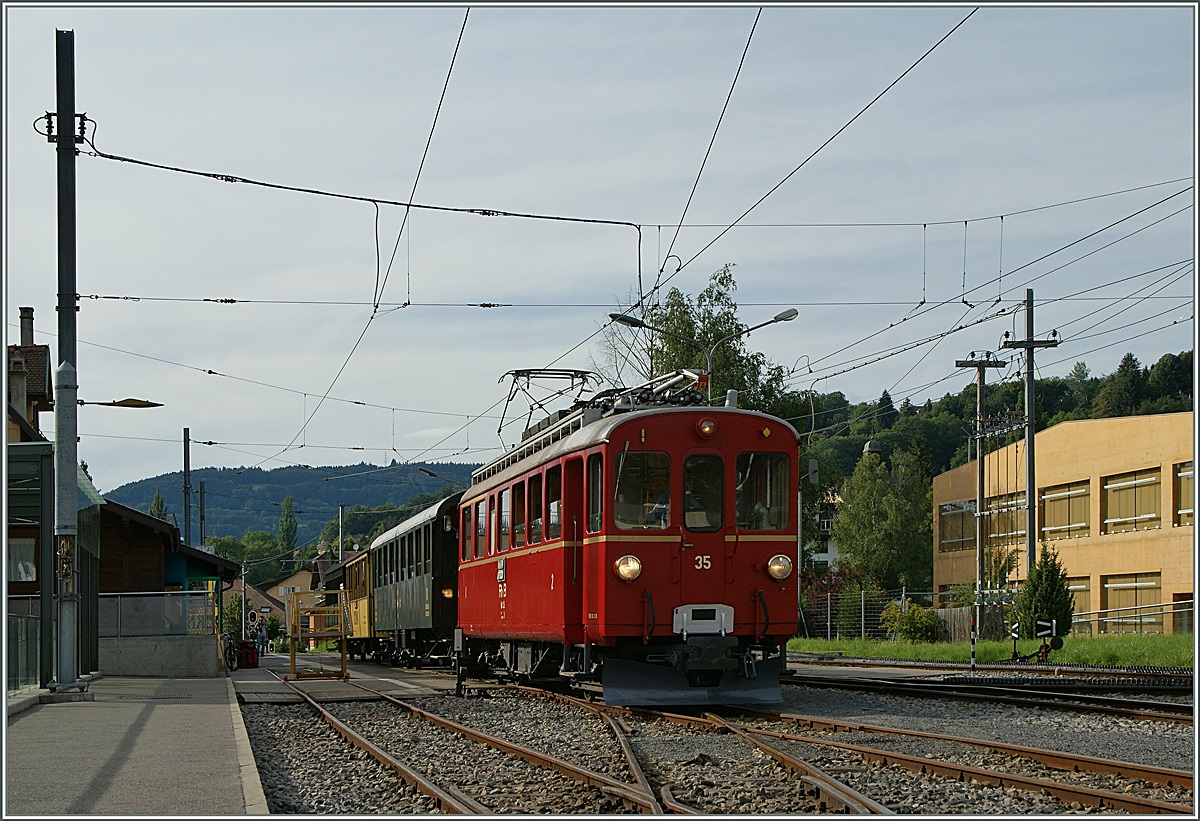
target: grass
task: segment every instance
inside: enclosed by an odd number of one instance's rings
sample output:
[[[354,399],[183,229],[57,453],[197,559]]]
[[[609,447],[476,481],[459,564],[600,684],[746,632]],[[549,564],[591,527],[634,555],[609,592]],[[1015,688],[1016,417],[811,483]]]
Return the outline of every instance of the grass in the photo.
[[[1094,664],[1128,667],[1144,666],[1194,668],[1195,637],[1191,634],[1180,633],[1165,635],[1109,635],[1097,637],[1067,636],[1061,649],[1050,652],[1048,659],[1051,663],[1072,664]],[[916,643],[903,641],[792,639],[788,644],[788,650],[795,652],[829,653],[850,657],[901,659],[921,661],[970,662],[971,647],[969,642]],[[986,663],[1010,660],[1013,650],[1013,641],[981,641],[976,643],[975,656],[977,662]],[[1035,653],[1040,645],[1040,640],[1019,640],[1016,644],[1017,652],[1024,656]]]

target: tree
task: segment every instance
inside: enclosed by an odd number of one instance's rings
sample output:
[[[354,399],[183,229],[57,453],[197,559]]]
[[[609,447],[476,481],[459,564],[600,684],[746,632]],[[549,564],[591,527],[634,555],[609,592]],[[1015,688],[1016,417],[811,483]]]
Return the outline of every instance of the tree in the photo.
[[[1146,387],[1146,375],[1133,353],[1125,353],[1116,371],[1103,380],[1092,404],[1092,418],[1104,418],[1134,415],[1145,397]]]
[[[297,539],[297,521],[293,509],[294,501],[292,496],[288,495],[283,500],[277,535],[278,548],[281,552],[290,553],[296,549]]]
[[[896,409],[892,400],[886,388],[882,393],[877,403],[874,418],[874,429],[878,432],[885,431],[891,428],[899,417],[899,413]]]
[[[1074,600],[1068,586],[1066,572],[1059,560],[1057,552],[1042,542],[1039,559],[1030,572],[1017,597],[1015,614],[1020,625],[1020,635],[1025,638],[1035,637],[1035,625],[1037,621],[1055,621],[1058,636],[1066,635],[1070,631],[1074,612]]]
[[[918,453],[900,451],[894,457],[892,470],[876,453],[865,453],[842,488],[842,499],[831,535],[839,548],[840,560],[887,589],[902,587],[923,588],[932,583],[931,481]]]
[[[148,510],[148,515],[161,519],[165,519],[165,499],[160,489],[156,487],[155,492]]]

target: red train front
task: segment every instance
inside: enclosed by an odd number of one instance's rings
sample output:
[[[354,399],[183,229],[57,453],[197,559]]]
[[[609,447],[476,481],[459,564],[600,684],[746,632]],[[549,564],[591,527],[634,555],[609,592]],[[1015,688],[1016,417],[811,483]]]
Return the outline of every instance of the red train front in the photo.
[[[670,406],[661,390],[644,394],[661,405],[647,407],[629,394],[583,405],[530,429],[519,447],[476,472],[460,503],[459,621],[471,652],[517,678],[538,678],[553,675],[602,683],[607,704],[739,704],[778,701],[783,646],[794,631],[797,615],[797,435],[787,422],[759,413],[732,408]]]

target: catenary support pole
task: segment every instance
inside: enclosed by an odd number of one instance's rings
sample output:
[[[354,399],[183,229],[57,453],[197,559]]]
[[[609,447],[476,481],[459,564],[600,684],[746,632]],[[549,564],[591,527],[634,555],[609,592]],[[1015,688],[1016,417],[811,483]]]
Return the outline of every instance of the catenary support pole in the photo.
[[[58,366],[55,371],[55,510],[54,565],[58,608],[57,675],[48,688],[55,692],[87,689],[87,683],[80,680],[78,667],[79,611],[80,600],[78,570],[78,448],[76,330],[78,304],[76,278],[77,249],[76,236],[76,154],[74,52],[73,31],[56,31],[57,142],[58,294]]]
[[[1026,579],[1033,568],[1036,560],[1037,532],[1036,528],[1037,496],[1035,461],[1035,444],[1036,424],[1034,368],[1034,349],[1055,347],[1060,343],[1055,339],[1040,341],[1034,339],[1034,302],[1032,289],[1027,289],[1025,301],[1026,335],[1023,341],[1010,340],[1003,343],[1004,348],[1021,348],[1025,350],[1025,383],[1024,387],[1025,411],[1026,487]]]
[[[987,368],[1002,368],[1006,364],[991,357],[990,352],[985,352],[982,359],[976,359],[973,351],[969,359],[956,361],[956,367],[963,368],[975,367],[977,371],[977,407],[975,435],[976,439],[976,505],[974,514],[976,562],[976,580],[974,624],[983,627],[984,550],[985,464],[983,456],[984,396],[985,375]]]

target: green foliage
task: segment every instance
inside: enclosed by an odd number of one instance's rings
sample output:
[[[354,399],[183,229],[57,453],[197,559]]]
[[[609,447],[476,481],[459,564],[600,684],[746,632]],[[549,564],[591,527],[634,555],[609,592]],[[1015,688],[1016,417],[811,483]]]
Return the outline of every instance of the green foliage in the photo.
[[[277,533],[277,541],[280,552],[293,552],[297,546],[297,522],[294,510],[294,500],[292,495],[288,495],[283,499]]]
[[[942,630],[942,623],[933,610],[914,603],[910,599],[906,599],[903,605],[897,602],[889,602],[884,608],[881,615],[881,622],[888,632],[910,642],[932,642],[937,640]]]
[[[155,488],[154,494],[147,512],[150,516],[161,519],[165,519],[165,498],[159,488]]]
[[[239,640],[241,636],[243,612],[243,599],[240,593],[236,593],[225,599],[225,606],[221,614],[221,631],[232,635]]]
[[[901,452],[896,454],[891,468],[875,453],[865,453],[841,490],[842,502],[833,526],[832,537],[839,548],[839,561],[854,568],[887,590],[900,587],[927,588],[932,582],[932,542],[931,481],[917,453]]]
[[[1059,560],[1057,552],[1043,542],[1039,557],[1017,597],[1014,613],[1020,625],[1020,634],[1024,639],[1035,636],[1035,621],[1056,621],[1058,635],[1063,636],[1069,632],[1074,611],[1074,600],[1068,586],[1066,570]]]
[[[1194,668],[1195,639],[1192,634],[1178,633],[1166,635],[1132,635],[1067,638],[1062,649],[1053,651],[1050,657],[1051,662],[1062,664],[1096,664],[1134,667],[1138,666]],[[882,658],[934,662],[938,661],[968,663],[971,657],[971,646],[969,642],[914,643],[852,639],[837,639],[833,640],[793,638],[788,643],[788,651],[841,656],[849,658]],[[976,660],[980,663],[1006,662],[1010,659],[1013,645],[1010,641],[982,641],[975,643]]]
[[[265,619],[268,640],[277,640],[284,632],[281,618],[274,614],[270,614]]]
[[[837,627],[839,635],[862,635],[865,629],[866,637],[879,639],[884,637],[883,633],[875,627],[874,619],[866,616],[881,611],[887,599],[886,593],[870,579],[860,579],[843,585],[838,595],[837,614]]]

